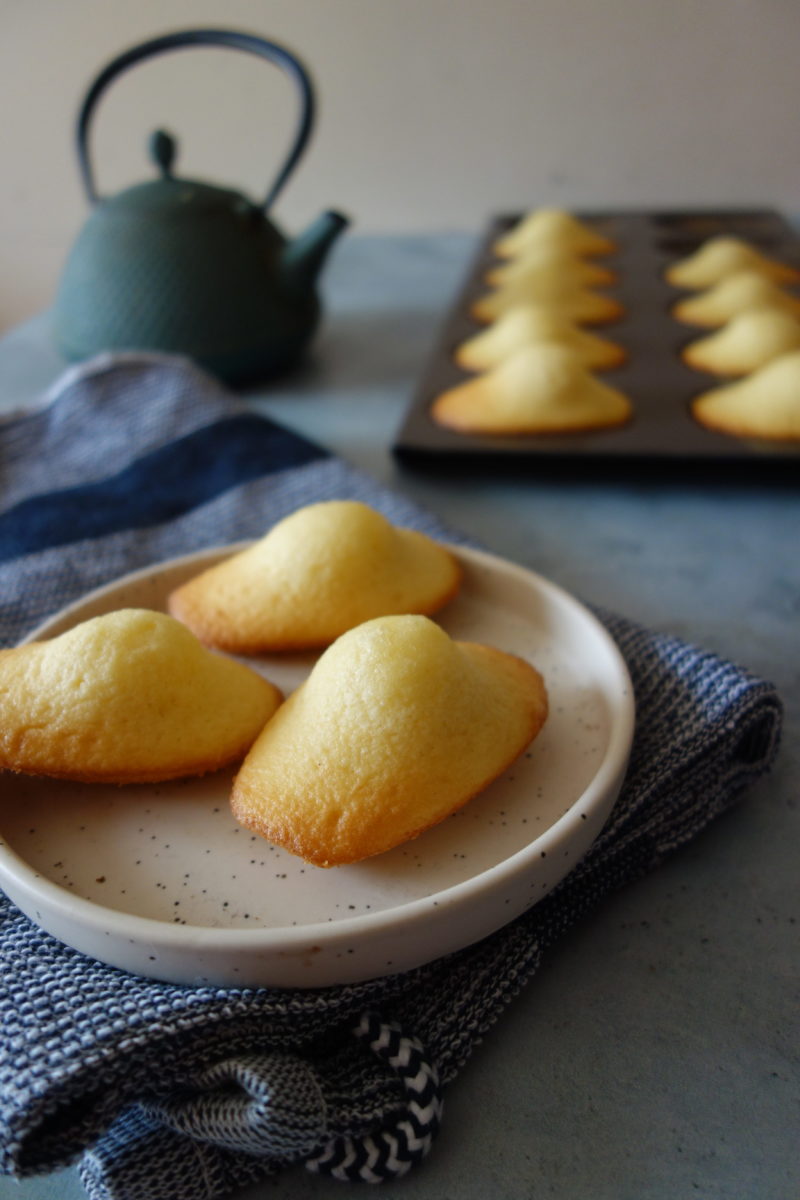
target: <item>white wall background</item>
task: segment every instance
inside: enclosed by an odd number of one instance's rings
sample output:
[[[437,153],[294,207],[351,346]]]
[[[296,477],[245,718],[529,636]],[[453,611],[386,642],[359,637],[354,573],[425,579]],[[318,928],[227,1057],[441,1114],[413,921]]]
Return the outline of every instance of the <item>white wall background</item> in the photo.
[[[309,151],[278,202],[276,217],[289,232],[298,229],[324,207],[340,207],[352,216],[356,230],[478,229],[489,213],[556,204],[566,208],[762,204],[800,212],[800,0],[223,0],[0,0],[0,328],[49,305],[64,257],[88,211],[78,179],[73,148],[74,115],[92,77],[119,51],[163,32],[195,26],[224,26],[258,33],[287,44],[305,61],[315,79],[319,102],[318,124]],[[206,49],[182,51],[131,69],[101,101],[92,141],[100,191],[109,192],[151,176],[144,149],[149,130],[163,124],[183,138],[178,172],[234,185],[254,196],[264,193],[288,140],[296,108],[290,83],[277,69],[239,52]]]

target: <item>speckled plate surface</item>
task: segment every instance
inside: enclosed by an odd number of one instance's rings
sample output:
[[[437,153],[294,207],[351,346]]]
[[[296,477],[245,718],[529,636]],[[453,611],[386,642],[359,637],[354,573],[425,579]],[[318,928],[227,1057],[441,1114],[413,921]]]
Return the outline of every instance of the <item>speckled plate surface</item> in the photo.
[[[310,866],[237,825],[227,806],[232,771],[170,784],[112,787],[3,775],[0,803],[0,884],[14,902],[46,931],[78,950],[123,969],[176,983],[245,986],[325,986],[399,972],[470,944],[509,922],[551,890],[593,843],[621,786],[632,738],[634,709],[629,675],[614,642],[589,611],[563,591],[533,573],[484,553],[453,547],[466,570],[461,594],[437,619],[454,638],[487,642],[527,658],[544,674],[551,712],[541,734],[505,775],[453,816],[418,839],[363,863],[326,870]],[[171,588],[230,552],[230,548],[201,553],[135,573],[91,594],[40,627],[31,638],[50,637],[94,615],[129,606],[162,609]],[[251,663],[288,694],[313,666],[314,655],[265,657]]]

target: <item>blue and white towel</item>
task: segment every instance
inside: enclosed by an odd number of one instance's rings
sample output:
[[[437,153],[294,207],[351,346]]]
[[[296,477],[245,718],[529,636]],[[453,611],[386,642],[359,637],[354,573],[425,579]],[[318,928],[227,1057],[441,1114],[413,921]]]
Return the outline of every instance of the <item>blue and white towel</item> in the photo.
[[[556,890],[522,917],[475,946],[401,976],[310,992],[179,987],[140,978],[88,959],[51,939],[0,896],[0,1169],[20,1177],[78,1162],[88,1195],[96,1200],[210,1200],[294,1163],[349,1179],[377,1181],[401,1174],[428,1152],[441,1117],[443,1093],[479,1042],[533,975],[551,943],[613,890],[651,870],[708,824],[769,768],[777,749],[782,707],[771,685],[696,647],[604,614],[627,662],[636,689],[637,725],[628,778],[605,829],[588,854]],[[45,405],[0,422],[0,645],[13,645],[47,615],[91,589],[130,570],[208,546],[258,535],[299,505],[334,497],[362,498],[395,521],[456,541],[459,535],[326,452],[259,416],[180,359],[134,357],[102,360],[67,374]]]

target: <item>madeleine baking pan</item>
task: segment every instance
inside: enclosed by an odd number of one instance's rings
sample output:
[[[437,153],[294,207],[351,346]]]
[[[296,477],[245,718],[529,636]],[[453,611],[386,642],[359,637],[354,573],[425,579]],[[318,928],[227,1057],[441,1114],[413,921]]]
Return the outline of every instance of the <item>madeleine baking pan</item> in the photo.
[[[488,290],[484,275],[499,262],[492,250],[495,241],[521,218],[517,215],[497,216],[489,222],[453,304],[445,319],[392,448],[399,459],[420,466],[517,464],[537,475],[546,471],[607,476],[626,471],[657,471],[681,478],[690,473],[708,477],[766,477],[800,482],[800,443],[744,439],[702,428],[691,416],[690,403],[698,395],[727,381],[684,364],[680,354],[685,345],[710,332],[679,323],[670,311],[688,292],[669,284],[663,274],[670,264],[689,255],[709,238],[722,234],[740,237],[770,256],[800,267],[800,238],[780,213],[762,210],[579,213],[575,215],[615,241],[617,252],[600,260],[617,274],[616,282],[600,290],[619,299],[625,313],[616,321],[590,330],[624,347],[628,358],[621,367],[601,373],[602,380],[628,395],[635,412],[627,426],[593,432],[535,435],[490,435],[461,433],[434,423],[429,410],[437,395],[472,377],[453,360],[454,348],[484,328],[470,314],[470,306]]]

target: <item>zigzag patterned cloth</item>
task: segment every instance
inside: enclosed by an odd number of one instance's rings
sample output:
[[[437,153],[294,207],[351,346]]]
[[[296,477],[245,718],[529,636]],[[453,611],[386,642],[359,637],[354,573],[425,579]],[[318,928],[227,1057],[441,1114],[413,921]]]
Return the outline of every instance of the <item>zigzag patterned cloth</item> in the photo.
[[[442,1091],[535,971],[549,945],[617,888],[645,874],[700,831],[770,767],[777,749],[782,709],[774,688],[738,667],[685,643],[607,614],[603,618],[627,661],[636,690],[637,728],[627,781],[601,837],[559,887],[526,914],[476,946],[403,975],[318,991],[179,987],[136,977],[81,956],[43,933],[6,900],[0,898],[0,1170],[20,1177],[78,1162],[85,1187],[92,1200],[212,1200],[293,1163],[342,1179],[378,1182],[404,1173],[428,1152],[442,1117]],[[48,614],[100,584],[141,566],[204,547],[257,535],[302,504],[339,497],[363,499],[395,521],[454,541],[467,540],[314,445],[253,414],[214,382],[180,360],[141,356],[101,360],[66,375],[45,405],[0,423],[0,645],[12,645]]]

